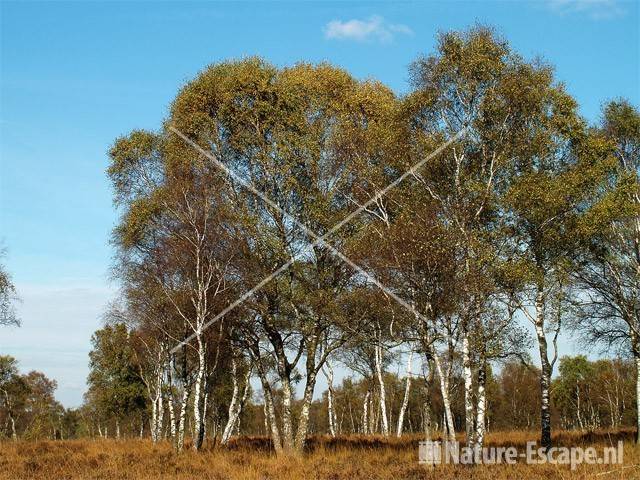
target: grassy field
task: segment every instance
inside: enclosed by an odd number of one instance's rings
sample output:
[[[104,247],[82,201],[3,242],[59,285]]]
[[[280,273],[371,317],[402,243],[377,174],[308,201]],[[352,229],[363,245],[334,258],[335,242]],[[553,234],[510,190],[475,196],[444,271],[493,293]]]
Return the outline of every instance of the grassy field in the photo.
[[[599,454],[605,446],[616,445],[619,438],[625,440],[624,465],[579,465],[573,472],[569,466],[515,464],[517,465],[467,466],[440,465],[432,468],[418,464],[418,436],[387,440],[379,437],[341,437],[334,439],[316,436],[310,440],[308,451],[300,457],[278,458],[270,451],[268,441],[259,437],[239,438],[227,449],[216,448],[210,445],[201,453],[186,451],[179,455],[174,453],[168,443],[153,445],[149,440],[87,440],[14,442],[6,441],[0,444],[0,479],[194,479],[281,479],[286,480],[309,479],[346,480],[365,479],[546,479],[640,479],[640,449],[633,444],[631,431],[581,433],[561,432],[554,437],[555,444],[562,446],[595,446]],[[535,433],[521,432],[495,432],[488,437],[487,444],[494,446],[515,446],[523,449],[526,441],[535,439]]]

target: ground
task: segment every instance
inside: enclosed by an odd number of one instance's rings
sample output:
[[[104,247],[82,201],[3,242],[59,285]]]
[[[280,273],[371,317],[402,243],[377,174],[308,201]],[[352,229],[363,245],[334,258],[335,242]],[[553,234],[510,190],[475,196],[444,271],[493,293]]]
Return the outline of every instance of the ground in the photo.
[[[228,450],[208,445],[203,452],[186,451],[181,454],[174,453],[169,443],[152,444],[149,440],[132,439],[116,440],[4,441],[0,445],[0,479],[102,479],[106,480],[115,479],[275,479],[291,480],[304,479],[348,480],[367,479],[476,479],[480,480],[507,479],[640,479],[640,447],[635,447],[631,430],[611,432],[560,432],[554,436],[554,444],[561,446],[594,446],[600,455],[605,446],[616,445],[619,439],[624,440],[624,463],[620,465],[578,465],[574,471],[567,465],[530,465],[519,463],[515,465],[469,466],[440,465],[432,467],[418,464],[418,436],[386,440],[380,437],[313,437],[310,441],[308,451],[301,456],[277,457],[269,450],[268,441],[260,437],[245,437],[237,439]],[[493,446],[514,446],[523,450],[526,441],[536,439],[534,432],[494,432],[487,438],[487,444]]]

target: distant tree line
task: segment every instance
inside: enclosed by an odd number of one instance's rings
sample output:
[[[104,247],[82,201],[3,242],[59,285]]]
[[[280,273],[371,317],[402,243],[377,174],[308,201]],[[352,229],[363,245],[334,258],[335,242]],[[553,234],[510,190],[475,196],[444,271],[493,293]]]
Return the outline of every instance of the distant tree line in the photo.
[[[79,412],[71,409],[67,410],[56,400],[54,394],[58,384],[39,371],[32,371],[25,374],[20,374],[17,361],[13,356],[0,356],[0,438],[15,439],[60,439],[76,437],[83,434],[80,424]]]
[[[92,363],[89,390],[81,407],[65,409],[54,399],[55,383],[38,371],[20,375],[15,358],[0,357],[1,376],[0,383],[0,438],[11,439],[134,438],[151,436],[152,403],[147,395],[136,355],[132,355],[136,338],[127,334],[125,326],[106,327],[96,333],[92,359],[110,361],[110,374],[105,375],[96,363]],[[559,428],[589,430],[635,426],[635,366],[631,360],[614,359],[588,360],[584,355],[560,358],[559,372],[551,384],[551,418]],[[370,373],[352,375],[333,385],[312,402],[309,415],[309,433],[325,435],[383,434],[380,403],[381,398],[378,380]],[[535,430],[540,422],[540,398],[531,394],[539,388],[539,370],[514,359],[501,364],[496,375],[489,369],[487,381],[487,431]],[[397,436],[401,427],[404,434],[435,434],[443,429],[445,413],[440,389],[424,375],[428,371],[417,369],[405,404],[406,376],[398,372],[400,365],[390,364],[390,356],[386,356],[384,377],[386,408],[392,435]],[[232,432],[237,435],[270,435],[262,391],[249,388],[242,410]],[[209,397],[205,430],[212,442],[220,442],[229,419],[229,407],[233,394],[231,385],[222,385]],[[463,430],[465,422],[465,407],[463,399],[454,393],[464,390],[461,361],[457,358],[451,385],[455,400],[451,406],[456,430]],[[171,440],[171,422],[163,422],[156,432],[156,440]],[[277,391],[275,397],[277,408],[282,406],[282,391]],[[298,398],[292,406],[297,413],[302,405]],[[187,425],[193,427],[193,418],[188,414]],[[403,425],[398,421],[403,410]],[[116,370],[125,374],[113,374]]]

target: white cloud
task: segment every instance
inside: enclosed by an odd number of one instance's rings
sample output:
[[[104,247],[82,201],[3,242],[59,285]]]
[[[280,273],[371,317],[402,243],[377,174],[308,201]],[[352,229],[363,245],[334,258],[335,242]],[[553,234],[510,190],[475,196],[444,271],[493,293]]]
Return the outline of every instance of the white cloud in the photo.
[[[595,20],[604,20],[614,18],[625,14],[626,13],[619,0],[547,0],[549,8],[554,12],[560,14],[565,14],[576,13],[585,15]]]
[[[391,42],[396,34],[410,35],[414,33],[408,26],[401,24],[394,24],[387,22],[382,16],[374,15],[365,20],[352,19],[347,21],[335,20],[329,21],[324,29],[326,39],[347,40],[364,41],[373,40],[385,43]]]

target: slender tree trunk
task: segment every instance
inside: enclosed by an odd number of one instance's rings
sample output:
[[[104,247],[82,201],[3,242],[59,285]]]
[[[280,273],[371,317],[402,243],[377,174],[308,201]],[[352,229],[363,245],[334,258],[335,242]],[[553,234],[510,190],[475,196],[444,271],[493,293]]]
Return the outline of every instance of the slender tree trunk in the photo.
[[[285,375],[280,378],[282,386],[282,392],[283,398],[282,407],[282,433],[283,449],[287,451],[293,451],[294,447],[293,418],[292,406],[293,398],[293,392],[290,379],[288,375]]]
[[[188,403],[189,391],[188,387],[185,385],[183,388],[183,392],[180,407],[178,426],[177,438],[176,445],[176,451],[181,452],[184,445],[184,441],[186,421],[186,416]]]
[[[198,370],[194,387],[193,410],[194,430],[193,432],[194,436],[193,447],[196,451],[201,449],[204,437],[204,415],[202,414],[203,404],[203,385],[206,366],[206,358],[205,347],[201,332],[197,331],[198,335],[196,337],[198,345]]]
[[[157,411],[158,407],[157,402],[157,398],[152,398],[151,407],[150,429],[151,439],[153,443],[157,443],[158,439],[156,435],[157,429]]]
[[[202,430],[201,434],[202,438],[201,444],[206,437],[207,433],[207,420],[209,405],[209,394],[210,396],[208,381],[207,377],[205,377],[204,384],[205,384],[204,391],[203,401],[202,420]],[[214,415],[217,415],[215,408],[215,402],[211,402],[214,403]]]
[[[335,415],[334,410],[334,400],[333,387],[330,387],[327,392],[328,412],[328,418],[330,434],[333,437],[337,436],[336,435]]]
[[[432,439],[433,428],[432,424],[431,395],[430,397],[431,390],[431,386],[433,379],[433,369],[425,359],[423,365],[423,371],[424,379],[423,390],[424,400],[422,408],[422,426],[426,441],[431,441]],[[429,373],[426,370],[428,367]]]
[[[238,425],[241,412],[244,404],[248,395],[251,369],[247,369],[247,372],[244,377],[244,388],[242,398],[240,395],[240,387],[238,379],[237,365],[237,361],[234,356],[232,359],[232,378],[233,384],[232,397],[229,408],[228,420],[223,432],[221,440],[221,445],[227,445],[235,427]]]
[[[270,431],[269,426],[269,413],[268,411],[266,398],[265,397],[263,405],[264,423],[264,433],[267,437],[268,436]]]
[[[439,356],[433,348],[432,357],[438,374],[444,409],[445,423],[448,441],[453,442],[456,440],[454,422],[449,393],[449,381],[448,376],[444,371]]]
[[[316,376],[320,367],[321,369],[323,365],[316,366],[316,355],[318,343],[318,336],[314,333],[309,339],[307,343],[306,362],[306,378],[305,387],[302,400],[301,412],[298,418],[298,424],[295,439],[295,447],[296,453],[302,453],[305,445],[308,429],[310,410],[316,383]]]
[[[176,438],[177,428],[174,404],[175,401],[173,391],[172,376],[171,369],[172,367],[170,361],[168,361],[165,367],[166,367],[165,374],[166,372],[166,389],[162,389],[162,395],[166,395],[167,399],[167,403],[169,414],[170,429],[169,429],[171,438],[174,445],[176,445],[177,437]]]
[[[236,431],[236,435],[240,435],[241,427],[241,415],[249,395],[251,387],[250,383],[250,379],[252,371],[252,366],[250,366],[247,371],[244,381],[244,389],[243,393],[237,412],[235,425]]]
[[[363,405],[363,418],[362,433],[366,435],[367,434],[371,433],[369,427],[369,403],[371,395],[371,391],[367,390],[364,400]]]
[[[270,429],[272,442],[277,455],[283,454],[283,445],[276,417],[274,401],[269,381],[267,377],[267,372],[260,353],[260,349],[256,340],[247,344],[249,352],[252,358],[252,362],[255,368],[262,385],[264,399],[265,421],[265,428]]]
[[[580,430],[584,430],[584,424],[582,416],[581,407],[580,390],[579,385],[576,389],[576,414],[578,421],[578,425],[580,429]]]
[[[465,422],[466,442],[467,448],[472,448],[474,444],[474,439],[475,423],[473,403],[473,391],[472,378],[473,380],[468,332],[464,330],[462,340],[462,360],[463,366],[464,388],[465,414]]]
[[[354,417],[353,412],[352,404],[350,399],[347,399],[347,405],[351,427],[351,433],[355,434],[357,431]]]
[[[269,426],[271,430],[271,434],[274,447],[277,455],[281,455],[283,452],[283,447],[279,429],[277,424],[277,420],[275,412],[275,408],[273,398],[270,390],[265,390],[265,402],[266,408],[268,415],[268,420]]]
[[[164,424],[164,405],[162,392],[162,388],[160,386],[158,394],[158,401],[156,425],[156,431],[155,436],[157,441],[161,438],[163,430]]]
[[[425,386],[425,400],[423,404],[422,413],[422,425],[424,437],[424,441],[428,442],[432,442],[432,437],[431,408],[429,400],[429,389],[428,382]],[[434,467],[433,463],[426,465],[430,468]]]
[[[231,360],[232,372],[232,397],[229,406],[227,423],[224,429],[221,440],[221,445],[226,445],[231,437],[236,418],[236,406],[239,402],[239,387],[237,363],[236,357],[232,356]]]
[[[400,411],[398,416],[398,420],[396,434],[399,439],[402,435],[403,431],[404,419],[407,408],[409,403],[409,399],[411,386],[412,366],[413,356],[413,351],[411,351],[408,358],[405,383],[405,388],[403,400]]]
[[[372,434],[375,433],[380,432],[380,413],[379,396],[378,401],[377,408],[374,409],[375,403],[375,399],[372,393],[370,401],[370,405],[369,409],[370,413],[370,419],[369,430]]]
[[[271,436],[274,448],[277,455],[280,455],[284,452],[283,445],[276,417],[274,401],[271,388],[259,356],[254,356],[254,363],[263,388],[263,392],[265,405],[265,421],[271,431]]]
[[[167,402],[169,412],[170,430],[170,434],[171,438],[175,443],[176,439],[176,421],[174,407],[174,401],[172,393]]]
[[[479,450],[483,448],[486,431],[486,387],[487,365],[486,355],[482,352],[478,371],[477,400],[477,409],[476,428],[475,441],[476,449]]]
[[[389,435],[389,426],[386,402],[386,392],[384,379],[382,365],[383,356],[382,355],[382,350],[381,339],[378,339],[375,348],[375,366],[376,374],[379,386],[380,404],[380,410],[382,426],[382,433],[385,437]]]
[[[328,410],[328,420],[330,433],[332,437],[336,436],[335,414],[334,409],[334,385],[333,387],[334,372],[332,366],[328,360],[325,362],[327,367],[326,372],[323,368],[323,372],[327,380],[328,388],[327,394]]]
[[[423,416],[422,421],[423,419],[423,430],[425,441],[431,441],[432,439],[431,411],[431,407],[428,398],[427,398],[423,404],[423,413],[422,411]]]
[[[302,405],[300,415],[298,421],[298,427],[296,433],[294,448],[297,453],[302,453],[306,440],[308,429],[310,408],[313,398],[313,393],[315,388],[316,378],[315,372],[310,372],[308,368],[307,374],[307,378],[304,392],[302,400]]]
[[[535,308],[535,329],[538,342],[541,365],[540,385],[541,399],[541,446],[547,451],[551,446],[551,423],[550,400],[550,386],[552,371],[552,367],[548,357],[548,348],[546,336],[544,329],[545,324],[544,303],[544,296],[543,287],[539,287],[536,297]]]
[[[12,439],[13,441],[17,441],[17,435],[15,421],[14,417],[10,413],[9,417],[11,425]]]

